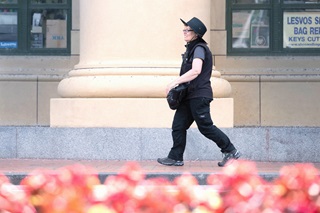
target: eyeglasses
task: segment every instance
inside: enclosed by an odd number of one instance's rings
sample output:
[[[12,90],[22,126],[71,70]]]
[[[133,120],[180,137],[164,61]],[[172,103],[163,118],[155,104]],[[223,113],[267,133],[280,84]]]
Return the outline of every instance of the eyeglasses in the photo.
[[[192,31],[194,30],[189,30],[185,29],[187,30],[183,30],[183,33],[187,33]]]

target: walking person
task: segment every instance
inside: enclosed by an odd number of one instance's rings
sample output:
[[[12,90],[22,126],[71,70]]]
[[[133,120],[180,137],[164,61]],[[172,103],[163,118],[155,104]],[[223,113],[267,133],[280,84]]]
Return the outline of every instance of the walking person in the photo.
[[[167,157],[163,158],[158,158],[157,161],[161,164],[169,166],[184,166],[183,157],[186,145],[187,131],[195,120],[199,130],[203,135],[217,144],[223,154],[223,158],[221,162],[218,162],[218,166],[222,167],[227,165],[234,159],[238,159],[241,155],[231,142],[227,135],[213,124],[210,113],[210,103],[213,99],[213,94],[210,80],[212,72],[213,64],[212,54],[206,43],[202,37],[207,31],[206,27],[198,18],[194,17],[190,21],[186,22],[180,19],[184,25],[183,33],[186,43],[186,51],[183,55],[183,60],[180,71],[180,76],[168,85],[166,89],[166,95],[173,88],[182,83],[190,82],[185,99],[184,100],[177,109],[174,116],[172,126],[172,131],[173,145]]]

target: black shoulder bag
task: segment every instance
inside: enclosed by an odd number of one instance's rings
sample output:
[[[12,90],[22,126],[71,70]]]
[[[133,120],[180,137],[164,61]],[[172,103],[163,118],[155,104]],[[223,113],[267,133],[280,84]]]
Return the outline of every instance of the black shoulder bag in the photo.
[[[187,83],[179,84],[179,85],[170,90],[167,96],[167,101],[169,105],[169,107],[173,110],[177,109],[183,100],[186,96],[187,94],[187,90],[190,83],[189,82]]]

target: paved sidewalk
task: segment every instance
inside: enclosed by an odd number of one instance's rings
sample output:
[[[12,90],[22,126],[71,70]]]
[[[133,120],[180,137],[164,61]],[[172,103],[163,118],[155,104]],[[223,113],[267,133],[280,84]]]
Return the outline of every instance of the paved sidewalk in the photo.
[[[81,164],[94,168],[99,173],[101,181],[102,181],[109,175],[117,174],[123,166],[130,161],[100,160],[55,160],[33,159],[0,159],[0,173],[8,176],[14,183],[18,184],[26,175],[32,171],[40,168],[45,169],[54,170],[68,165]],[[185,165],[180,167],[172,166],[167,166],[161,165],[155,161],[145,161],[136,161],[141,167],[148,177],[164,176],[170,179],[172,179],[186,172],[188,172],[196,176],[200,183],[201,184],[205,184],[205,179],[209,174],[221,172],[222,168],[217,166],[217,161],[185,161]],[[268,180],[271,180],[276,177],[283,166],[295,164],[294,162],[255,162],[259,175]],[[312,163],[316,168],[320,170],[320,163]]]

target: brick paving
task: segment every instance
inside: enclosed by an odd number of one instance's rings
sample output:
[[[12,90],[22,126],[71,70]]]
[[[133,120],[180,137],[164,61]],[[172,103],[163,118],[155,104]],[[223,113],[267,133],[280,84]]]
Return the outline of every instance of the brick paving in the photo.
[[[53,170],[69,165],[80,164],[88,166],[94,168],[97,172],[102,173],[118,173],[122,167],[130,161],[104,160],[61,160],[39,159],[0,159],[0,173],[4,174],[24,173],[26,174],[36,169],[42,168],[45,169]],[[217,166],[217,161],[185,161],[185,165],[180,167],[170,166],[166,166],[158,164],[155,160],[147,160],[142,161],[136,161],[140,166],[145,173],[182,173],[186,172],[195,173],[218,173],[223,169]],[[288,165],[296,164],[293,162],[255,162],[257,168],[259,173],[278,173],[281,167]],[[320,163],[313,163],[314,166],[320,170]]]

